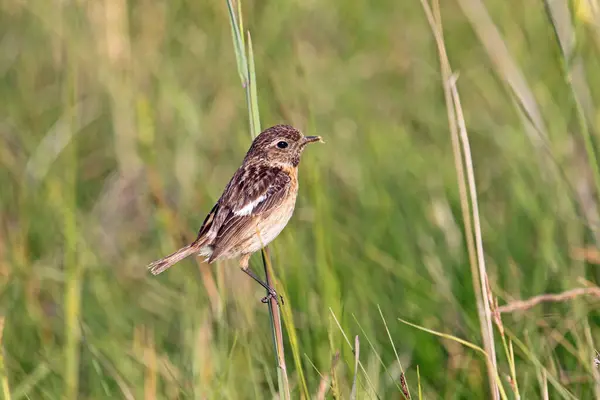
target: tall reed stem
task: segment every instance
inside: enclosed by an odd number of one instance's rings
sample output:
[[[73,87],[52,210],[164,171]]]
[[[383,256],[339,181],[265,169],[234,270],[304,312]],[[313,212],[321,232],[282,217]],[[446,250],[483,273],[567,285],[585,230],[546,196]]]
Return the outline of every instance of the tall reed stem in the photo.
[[[260,133],[261,129],[257,93],[254,59],[251,37],[249,31],[247,47],[244,41],[243,20],[241,10],[241,2],[237,2],[237,10],[233,5],[231,0],[227,0],[228,9],[239,76],[245,92],[249,119],[250,132],[253,139]],[[290,399],[289,381],[286,368],[282,326],[278,299],[271,297],[269,303],[270,322],[277,370],[279,393],[284,400]],[[273,278],[272,265],[268,248],[264,247],[262,251],[262,257],[267,286],[275,288],[275,279]],[[246,57],[246,47],[248,53]]]
[[[428,21],[437,45],[447,109],[461,203],[467,246],[483,344],[486,354],[488,376],[492,398],[496,400],[500,398],[500,391],[496,378],[498,376],[494,338],[490,306],[488,302],[487,279],[479,217],[478,206],[470,149],[460,102],[455,84],[457,76],[452,73],[444,41],[442,23],[438,0],[433,0],[432,5],[426,0],[421,0]]]

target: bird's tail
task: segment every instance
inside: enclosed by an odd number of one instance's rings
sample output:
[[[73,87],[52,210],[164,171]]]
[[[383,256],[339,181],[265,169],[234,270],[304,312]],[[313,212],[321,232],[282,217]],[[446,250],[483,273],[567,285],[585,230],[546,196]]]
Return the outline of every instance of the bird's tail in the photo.
[[[148,268],[153,275],[158,275],[178,262],[198,252],[199,250],[198,244],[199,243],[195,242],[191,244],[186,246],[171,254],[160,259],[155,261],[148,265]]]

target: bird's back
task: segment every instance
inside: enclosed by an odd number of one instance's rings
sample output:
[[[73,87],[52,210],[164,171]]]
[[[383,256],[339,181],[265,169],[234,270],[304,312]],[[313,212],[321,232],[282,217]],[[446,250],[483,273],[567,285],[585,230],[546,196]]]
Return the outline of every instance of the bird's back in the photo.
[[[294,211],[298,191],[297,168],[282,168],[282,172],[286,174],[289,178],[278,196],[281,200],[275,205],[260,213],[240,216],[230,215],[231,221],[221,229],[211,245],[214,251],[210,258],[211,262],[217,259],[225,259],[255,252],[268,244],[277,237],[288,223]]]

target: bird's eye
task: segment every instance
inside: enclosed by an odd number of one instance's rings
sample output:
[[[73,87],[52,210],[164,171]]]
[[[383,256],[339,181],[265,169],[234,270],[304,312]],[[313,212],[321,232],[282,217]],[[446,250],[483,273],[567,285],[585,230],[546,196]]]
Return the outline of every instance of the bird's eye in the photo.
[[[281,149],[287,148],[288,147],[288,143],[284,141],[281,141],[277,143],[277,147]]]

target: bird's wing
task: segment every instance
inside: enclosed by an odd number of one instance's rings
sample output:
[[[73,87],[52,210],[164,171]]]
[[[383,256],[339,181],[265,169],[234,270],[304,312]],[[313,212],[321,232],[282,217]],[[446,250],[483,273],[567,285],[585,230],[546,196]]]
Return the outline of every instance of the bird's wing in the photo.
[[[220,210],[219,203],[217,202],[206,217],[202,224],[197,236],[196,242],[200,242],[204,243],[209,242],[216,237],[216,233],[218,230],[217,224],[219,224],[218,218],[216,218]]]
[[[282,204],[289,193],[291,178],[287,172],[278,167],[272,167],[264,165],[252,165],[240,168],[229,183],[218,203],[219,210],[214,221],[224,219],[220,222],[215,239],[212,243],[214,249],[209,262],[217,258],[237,243],[239,239],[247,237],[250,230],[256,229],[252,221],[257,217],[262,217]]]
[[[267,211],[280,204],[284,197],[285,191],[291,179],[288,173],[281,168],[259,164],[246,166],[239,169],[230,182],[219,202],[220,205],[229,208],[234,215],[239,216],[247,216],[256,215]]]

